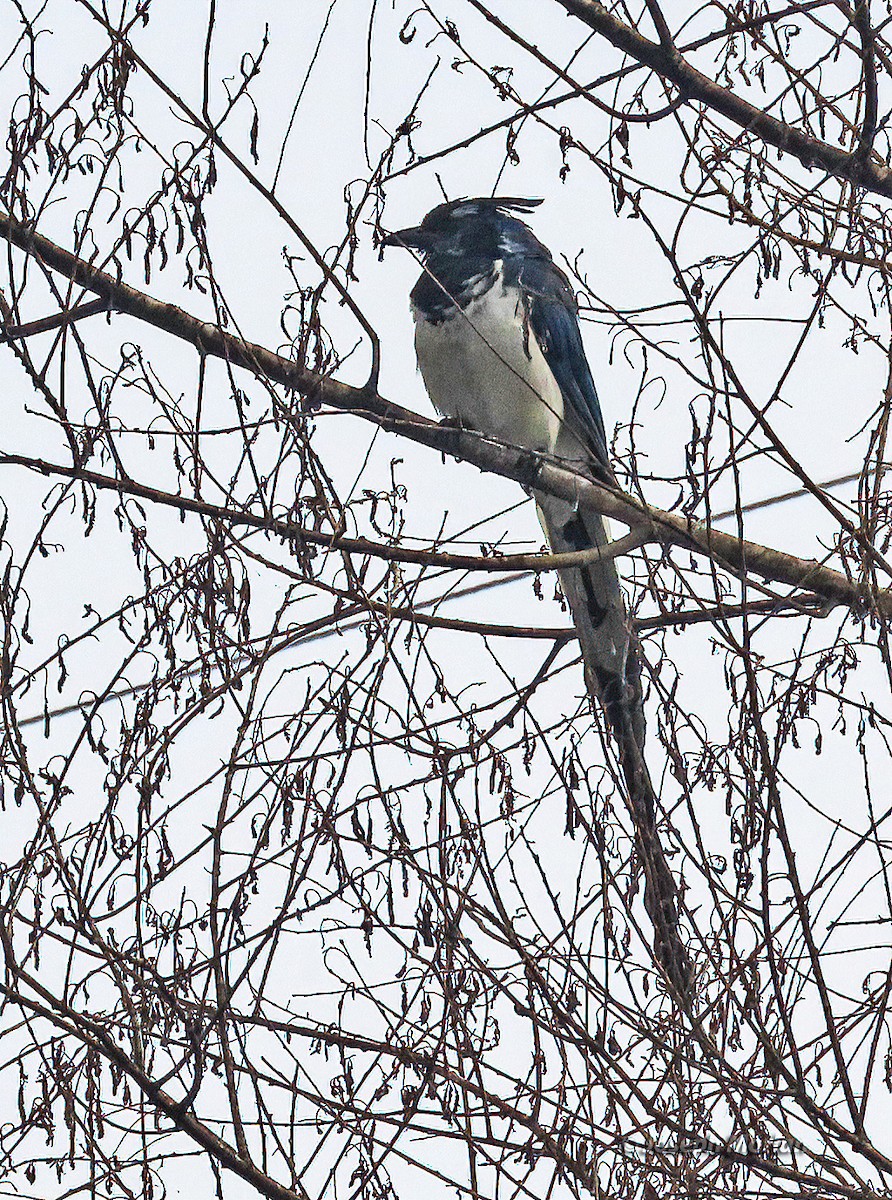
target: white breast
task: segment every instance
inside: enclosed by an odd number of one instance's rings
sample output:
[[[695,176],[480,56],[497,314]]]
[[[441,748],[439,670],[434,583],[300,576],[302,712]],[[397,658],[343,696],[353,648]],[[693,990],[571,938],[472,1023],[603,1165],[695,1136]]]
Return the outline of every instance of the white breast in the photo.
[[[443,415],[460,419],[464,424],[510,444],[547,453],[554,452],[563,415],[563,398],[526,318],[518,289],[505,289],[500,271],[495,282],[483,295],[439,324],[430,324],[416,312],[415,344],[419,367],[432,403]]]

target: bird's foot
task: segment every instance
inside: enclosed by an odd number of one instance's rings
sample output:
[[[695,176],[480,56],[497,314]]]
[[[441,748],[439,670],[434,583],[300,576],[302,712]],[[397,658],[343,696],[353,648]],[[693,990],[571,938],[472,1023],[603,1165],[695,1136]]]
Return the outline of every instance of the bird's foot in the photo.
[[[473,428],[467,424],[458,416],[443,416],[438,423],[442,428],[462,431]]]

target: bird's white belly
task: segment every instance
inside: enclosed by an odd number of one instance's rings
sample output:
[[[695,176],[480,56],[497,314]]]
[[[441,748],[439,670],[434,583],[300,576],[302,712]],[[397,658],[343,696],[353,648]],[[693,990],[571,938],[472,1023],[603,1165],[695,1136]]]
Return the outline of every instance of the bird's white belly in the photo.
[[[563,398],[552,373],[528,324],[516,289],[506,290],[498,278],[485,294],[437,325],[428,323],[416,312],[416,354],[426,388],[435,407],[445,416],[460,419],[462,423],[505,442],[524,448],[553,453],[563,417]]]

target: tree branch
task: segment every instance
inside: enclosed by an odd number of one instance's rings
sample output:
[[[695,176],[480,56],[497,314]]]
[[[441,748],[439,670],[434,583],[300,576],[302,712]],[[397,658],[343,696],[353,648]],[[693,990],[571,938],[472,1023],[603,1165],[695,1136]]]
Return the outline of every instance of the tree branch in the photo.
[[[27,338],[34,335],[66,326],[80,320],[108,311],[108,306],[102,298],[75,307],[61,311],[22,325],[7,325],[0,333],[0,344]]]
[[[862,76],[864,92],[864,111],[858,145],[855,154],[859,161],[865,161],[872,150],[877,129],[878,109],[878,86],[875,55],[874,34],[871,23],[869,0],[856,0],[852,21],[858,31],[861,43],[862,65]]]
[[[373,557],[387,561],[443,569],[497,573],[531,572],[536,573],[582,566],[621,557],[648,543],[662,541],[656,533],[639,526],[623,537],[613,540],[606,546],[594,546],[580,551],[553,553],[460,555],[432,549],[415,550],[388,543],[310,529],[292,522],[169,492],[126,477],[109,476],[83,468],[16,454],[0,454],[0,466],[19,466],[49,477],[60,476],[93,487],[203,516],[229,527],[245,526],[263,530],[290,542]]]
[[[719,531],[703,522],[651,507],[629,493],[597,483],[568,467],[473,432],[434,422],[365,388],[354,387],[312,371],[255,343],[247,342],[172,305],[153,298],[74,255],[7,214],[0,212],[0,236],[107,302],[108,306],[190,343],[202,354],[216,357],[301,393],[313,408],[324,403],[366,419],[384,429],[494,473],[608,516],[653,539],[704,555],[736,574],[753,573],[763,579],[811,591],[826,601],[859,610],[873,608],[885,617],[892,617],[892,589],[880,589],[874,593],[817,560],[805,559]],[[165,503],[164,494],[130,480],[110,478],[76,467],[45,463],[36,468]],[[177,496],[177,505],[231,521],[230,510]],[[241,523],[269,525],[269,520],[240,513]],[[21,460],[21,465],[34,466],[37,460]],[[7,454],[4,461],[17,462],[19,457]],[[394,550],[393,558],[411,552]],[[333,538],[320,535],[327,545]]]
[[[22,1009],[46,1020],[63,1033],[76,1037],[86,1046],[101,1054],[135,1082],[150,1103],[170,1120],[176,1128],[190,1137],[218,1163],[247,1181],[261,1195],[270,1200],[309,1200],[309,1195],[298,1181],[292,1188],[283,1185],[240,1156],[235,1149],[184,1108],[133,1061],[98,1022],[75,1010],[41,986],[35,978],[22,971],[16,964],[8,961],[7,965],[13,978],[24,982],[36,991],[42,1003],[7,985],[0,983],[0,995]]]
[[[832,175],[849,181],[879,195],[892,199],[892,170],[884,163],[872,158],[864,158],[860,145],[853,153],[811,136],[772,116],[740,96],[721,86],[693,66],[671,46],[650,41],[610,12],[597,0],[556,0],[563,8],[620,50],[680,88],[688,99],[703,104],[766,143],[797,158],[807,168],[819,166]]]

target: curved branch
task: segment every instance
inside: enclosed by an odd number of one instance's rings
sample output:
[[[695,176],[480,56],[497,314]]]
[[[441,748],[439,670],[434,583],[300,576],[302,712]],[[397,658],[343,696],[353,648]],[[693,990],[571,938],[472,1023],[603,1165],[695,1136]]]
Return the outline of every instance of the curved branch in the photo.
[[[797,158],[807,168],[819,166],[832,175],[847,180],[876,194],[892,199],[892,168],[875,158],[864,158],[860,145],[853,153],[811,136],[776,118],[703,74],[671,46],[650,41],[633,28],[621,21],[596,0],[556,0],[566,11],[611,43],[614,47],[652,70],[681,89],[687,99],[703,104],[766,143]]]
[[[170,492],[124,477],[107,476],[77,465],[71,466],[22,455],[0,453],[0,466],[19,466],[49,477],[58,476],[96,488],[206,517],[228,527],[244,526],[265,531],[290,542],[377,558],[387,561],[433,568],[494,573],[532,572],[537,573],[587,565],[595,561],[617,559],[646,544],[661,541],[656,533],[640,527],[604,546],[595,546],[579,551],[551,553],[461,555],[432,549],[411,549],[390,543],[310,529],[293,522]]]

